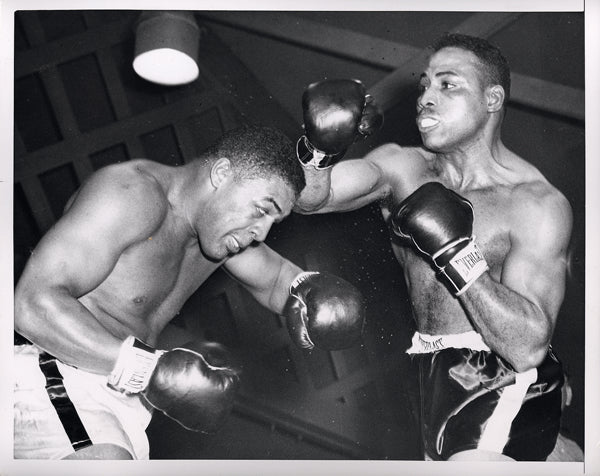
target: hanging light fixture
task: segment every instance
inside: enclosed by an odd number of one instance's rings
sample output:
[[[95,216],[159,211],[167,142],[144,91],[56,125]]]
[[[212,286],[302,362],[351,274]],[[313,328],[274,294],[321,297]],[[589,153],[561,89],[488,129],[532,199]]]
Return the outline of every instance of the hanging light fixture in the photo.
[[[197,59],[199,45],[200,31],[193,14],[188,11],[144,11],[140,16],[136,27],[135,52],[133,63],[133,68],[138,75],[147,80],[156,83],[169,86],[186,84],[195,80],[199,74]]]

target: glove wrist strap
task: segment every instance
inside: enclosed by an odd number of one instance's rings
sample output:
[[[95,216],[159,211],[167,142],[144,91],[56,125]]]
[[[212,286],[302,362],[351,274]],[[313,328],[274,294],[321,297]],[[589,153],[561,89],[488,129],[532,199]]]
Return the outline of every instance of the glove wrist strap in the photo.
[[[294,279],[290,285],[289,293],[296,296],[299,286],[304,282],[312,276],[320,274],[318,271],[306,271],[298,274]]]
[[[489,269],[488,265],[483,255],[479,249],[473,238],[469,243],[450,259],[449,263],[441,270],[442,272],[453,286],[455,290],[455,295],[459,296],[467,290],[476,279]]]
[[[286,323],[290,334],[299,347],[306,349],[310,349],[314,348],[314,344],[310,338],[307,327],[308,323],[308,317],[306,313],[306,304],[301,290],[300,289],[303,284],[312,277],[321,274],[316,271],[305,271],[298,274],[294,279],[290,285],[289,294],[301,303],[300,307],[293,308],[291,314],[287,315]]]
[[[133,393],[138,393],[143,391],[147,386],[157,364],[158,360],[164,351],[154,349],[132,336],[128,336],[121,346],[118,358],[114,368],[108,378],[108,384],[114,389],[122,392]]]
[[[311,166],[318,170],[324,170],[330,168],[344,156],[345,151],[332,154],[328,154],[315,148],[310,142],[308,138],[304,135],[298,139],[296,146],[296,155],[302,166],[306,168]]]

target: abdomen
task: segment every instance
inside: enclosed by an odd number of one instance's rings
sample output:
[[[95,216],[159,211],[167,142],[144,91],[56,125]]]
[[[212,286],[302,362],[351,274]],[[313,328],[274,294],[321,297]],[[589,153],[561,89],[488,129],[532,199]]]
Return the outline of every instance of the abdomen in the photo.
[[[442,334],[450,334],[468,331],[473,329],[468,318],[459,301],[449,289],[426,255],[420,253],[408,247],[394,245],[393,250],[403,270],[412,307],[418,330],[423,333],[435,335]]]

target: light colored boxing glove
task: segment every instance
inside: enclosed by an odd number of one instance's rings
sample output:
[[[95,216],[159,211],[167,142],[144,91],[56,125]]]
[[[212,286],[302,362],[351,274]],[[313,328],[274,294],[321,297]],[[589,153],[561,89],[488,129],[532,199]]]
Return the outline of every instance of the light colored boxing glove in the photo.
[[[471,202],[437,182],[429,182],[420,187],[400,204],[392,213],[392,229],[398,236],[411,239],[417,248],[429,257],[437,268],[452,286],[455,295],[460,295],[466,291],[472,283],[488,269],[487,263],[475,241],[472,233],[474,214]]]
[[[366,94],[365,86],[358,80],[343,79],[339,80],[326,80],[310,84],[304,91],[302,99],[304,128],[305,133],[297,142],[297,156],[303,166],[311,166],[319,170],[331,167],[343,157],[347,150],[357,138],[369,136],[381,127],[383,123],[383,114],[370,95]]]
[[[123,343],[115,366],[108,378],[108,384],[116,390],[129,393],[140,393],[151,405],[189,430],[213,433],[223,424],[231,410],[239,384],[241,369],[229,351],[220,344],[207,342],[197,343],[191,342],[182,347],[169,350],[156,350],[130,335]]]
[[[334,350],[347,348],[357,344],[362,334],[365,318],[365,310],[363,297],[359,290],[351,284],[341,278],[327,273],[313,272],[303,272],[296,277],[290,287],[290,295],[296,305],[291,315],[287,316],[286,323],[292,340],[301,348],[310,349],[314,347],[326,350]]]

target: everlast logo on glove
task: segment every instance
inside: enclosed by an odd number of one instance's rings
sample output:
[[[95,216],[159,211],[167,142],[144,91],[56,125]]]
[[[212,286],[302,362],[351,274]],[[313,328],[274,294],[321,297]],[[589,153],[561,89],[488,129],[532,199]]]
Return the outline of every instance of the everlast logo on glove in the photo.
[[[472,203],[438,182],[428,182],[420,187],[402,202],[392,213],[392,229],[398,236],[411,239],[419,250],[429,256],[439,271],[454,289],[456,297],[460,295],[480,276],[489,269],[483,255],[476,244],[472,233],[474,217]]]
[[[181,347],[168,350],[156,350],[130,335],[123,343],[116,364],[108,379],[108,385],[115,390],[120,392],[141,394],[150,405],[189,430],[212,434],[222,425],[233,407],[235,395],[239,386],[241,367],[228,349],[218,343],[210,342],[190,342]]]
[[[480,251],[475,241],[471,240],[468,245],[451,258],[447,266],[441,270],[446,275],[456,291],[456,295],[460,295],[482,274],[488,270],[488,265],[483,255]]]

